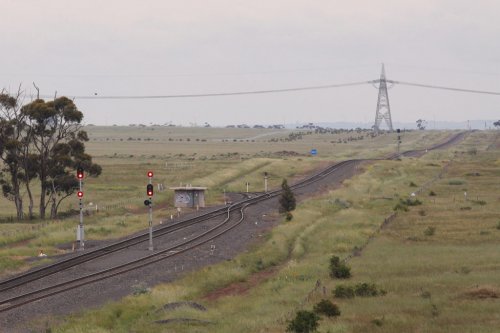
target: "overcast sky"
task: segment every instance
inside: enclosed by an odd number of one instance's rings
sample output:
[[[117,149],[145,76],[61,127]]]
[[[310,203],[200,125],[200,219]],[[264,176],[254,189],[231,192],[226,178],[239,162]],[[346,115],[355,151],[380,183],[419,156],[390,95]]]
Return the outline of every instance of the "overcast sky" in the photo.
[[[382,0],[378,1],[296,0],[163,0],[87,0],[83,1],[53,0],[0,0],[1,16],[0,88],[15,90],[20,83],[29,94],[34,92],[32,81],[36,82],[44,95],[53,95],[56,90],[59,96],[160,95],[208,93],[273,89],[345,83],[377,79],[384,61],[388,79],[411,82],[500,92],[500,0]],[[75,100],[89,124],[171,123],[188,125],[192,123],[219,125],[236,124],[356,121],[373,122],[375,115],[377,91],[372,85],[367,85],[313,91],[243,96],[150,100]],[[451,92],[396,85],[389,92],[393,121],[413,122],[417,119],[438,120],[500,119],[500,96]]]

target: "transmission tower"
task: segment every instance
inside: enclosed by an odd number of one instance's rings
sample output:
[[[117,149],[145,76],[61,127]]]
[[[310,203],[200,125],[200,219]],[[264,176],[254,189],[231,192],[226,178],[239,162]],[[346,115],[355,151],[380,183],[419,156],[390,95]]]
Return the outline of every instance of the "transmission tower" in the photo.
[[[384,64],[382,64],[382,69],[378,88],[379,89],[377,105],[376,114],[375,118],[374,131],[377,132],[380,130],[380,124],[384,119],[389,131],[393,132],[392,120],[390,111],[390,107],[388,94],[387,81],[386,81]]]

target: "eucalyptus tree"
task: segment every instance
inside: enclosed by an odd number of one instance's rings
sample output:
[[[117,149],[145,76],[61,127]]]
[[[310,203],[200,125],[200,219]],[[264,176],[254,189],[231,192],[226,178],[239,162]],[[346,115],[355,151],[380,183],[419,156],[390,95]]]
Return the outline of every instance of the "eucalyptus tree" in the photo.
[[[0,93],[0,158],[2,162],[1,170],[2,174],[0,181],[4,197],[14,202],[16,209],[16,215],[19,220],[24,218],[23,207],[23,199],[21,193],[22,184],[25,179],[25,175],[23,171],[24,159],[23,161],[24,154],[27,150],[26,145],[30,145],[25,139],[26,129],[25,116],[21,113],[20,102],[22,94],[20,90],[14,95],[10,95],[4,89]]]
[[[84,141],[88,141],[87,133],[82,130],[83,113],[79,111],[74,102],[66,97],[59,97],[50,102],[42,99],[37,99],[21,108],[21,112],[26,118],[26,122],[31,134],[31,143],[37,158],[37,164],[36,168],[41,187],[39,209],[40,218],[45,219],[47,206],[51,205],[51,217],[55,218],[61,201],[73,193],[77,185],[75,176],[69,172],[81,166],[87,169],[90,175],[97,176],[101,173],[101,166],[93,164],[91,156],[85,153]]]

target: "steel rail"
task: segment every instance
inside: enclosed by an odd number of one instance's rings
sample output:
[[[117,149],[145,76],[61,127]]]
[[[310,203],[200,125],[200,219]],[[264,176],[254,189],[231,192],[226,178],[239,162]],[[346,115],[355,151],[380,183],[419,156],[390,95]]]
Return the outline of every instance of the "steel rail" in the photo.
[[[208,242],[231,230],[242,223],[245,217],[243,212],[245,208],[253,203],[247,203],[243,205],[236,204],[227,209],[227,216],[222,222],[208,230],[190,239],[149,255],[114,267],[109,268],[77,278],[20,295],[6,299],[0,301],[0,312],[4,312],[60,293],[79,287],[90,284],[150,265],[159,261],[178,255]],[[204,240],[200,240],[205,236],[220,228],[230,222],[231,218],[231,212],[235,211],[239,208],[241,216],[235,224],[224,229]],[[13,304],[11,303],[21,300],[21,301]],[[171,253],[178,248],[178,251]],[[186,245],[188,247],[180,248]],[[41,293],[45,294],[39,295]]]

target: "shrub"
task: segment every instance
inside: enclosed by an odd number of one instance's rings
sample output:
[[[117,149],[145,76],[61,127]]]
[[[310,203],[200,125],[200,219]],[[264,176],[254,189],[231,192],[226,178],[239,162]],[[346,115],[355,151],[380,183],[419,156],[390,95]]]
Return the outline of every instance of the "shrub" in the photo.
[[[429,193],[429,196],[436,196],[436,193],[435,192],[431,190]]]
[[[397,203],[394,207],[393,210],[396,211],[405,211],[405,212],[409,210],[408,207],[400,202],[401,203]]]
[[[287,212],[285,216],[286,221],[291,221],[293,218],[293,214],[291,212]]]
[[[354,290],[356,296],[365,297],[371,297],[378,296],[379,292],[376,287],[375,284],[361,283],[355,285]]]
[[[309,311],[298,311],[294,319],[288,322],[287,332],[302,333],[308,333],[316,331],[317,327],[320,326],[318,322],[320,318],[316,313]]]
[[[338,306],[330,301],[331,300],[327,300],[323,299],[313,307],[314,312],[321,315],[325,315],[329,317],[338,316],[340,316],[341,313]]]
[[[344,286],[340,285],[336,287],[333,292],[334,297],[339,298],[354,298],[355,294],[354,292],[354,288],[350,286]]]
[[[294,210],[296,206],[296,200],[294,195],[291,189],[287,183],[287,179],[283,179],[282,186],[282,194],[279,200],[280,206],[280,210],[283,212],[289,212]]]
[[[368,297],[383,296],[388,293],[382,289],[378,289],[376,285],[372,283],[360,283],[353,286],[343,286],[341,285],[337,286],[333,292],[334,297],[339,298],[354,298],[355,296],[364,297]]]
[[[426,216],[426,214],[425,210],[421,209],[422,210],[419,210],[418,214],[421,216]]]
[[[448,184],[451,185],[463,185],[464,183],[464,181],[460,180],[450,180]]]
[[[132,286],[133,294],[134,296],[138,296],[144,294],[148,294],[152,291],[144,284],[140,283]]]
[[[349,265],[348,267],[345,263],[340,262],[340,258],[336,256],[332,256],[330,260],[330,276],[333,278],[345,279],[351,277],[350,269]]]
[[[500,230],[500,221],[499,221],[496,226],[496,229],[499,230]]]
[[[429,226],[426,230],[425,228],[424,235],[427,236],[431,236],[435,234],[435,232],[436,228],[432,226]]]
[[[411,187],[417,187],[417,186],[412,180],[409,185]]]

